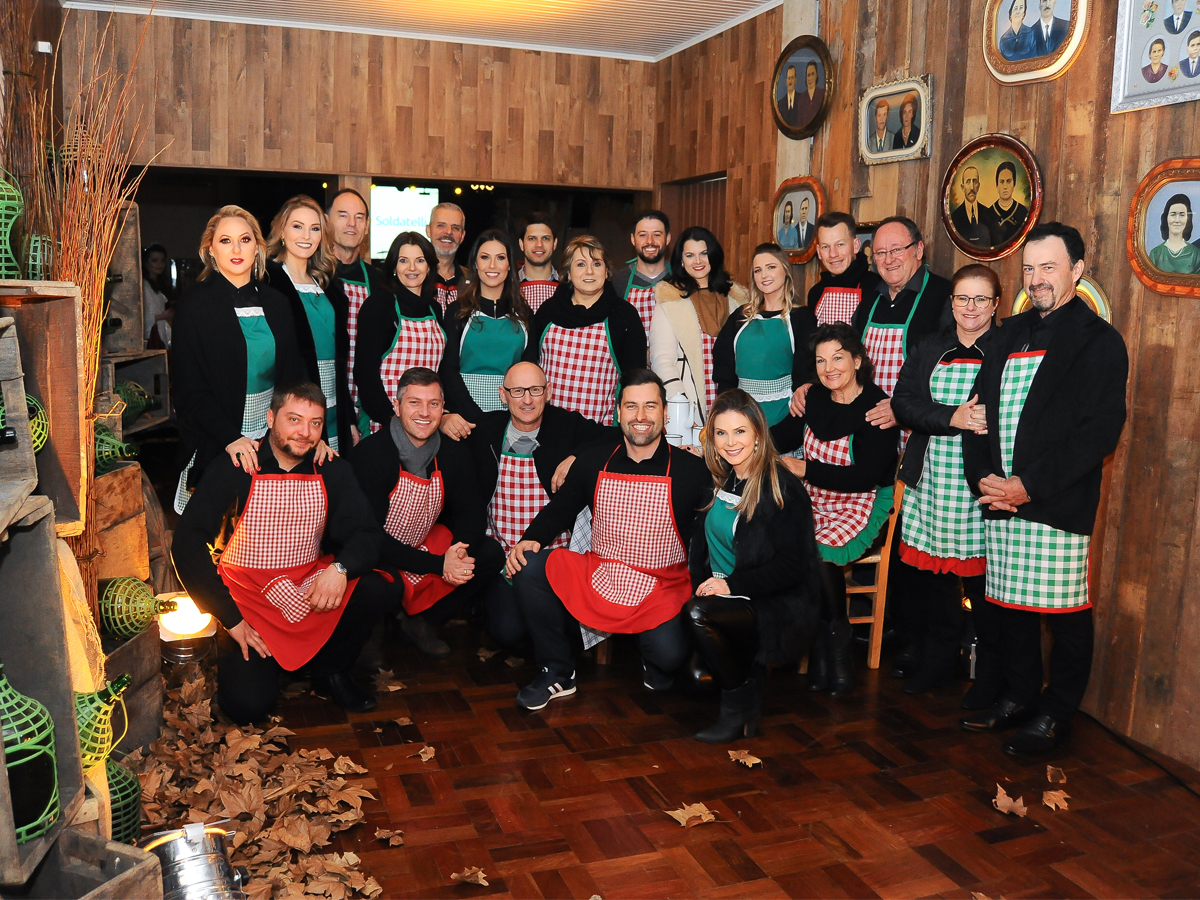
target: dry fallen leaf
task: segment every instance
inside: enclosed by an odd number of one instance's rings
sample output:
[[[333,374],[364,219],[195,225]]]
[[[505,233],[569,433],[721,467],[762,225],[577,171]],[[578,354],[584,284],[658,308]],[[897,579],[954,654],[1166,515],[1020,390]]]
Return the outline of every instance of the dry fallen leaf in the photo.
[[[485,662],[501,651],[498,650],[491,650],[484,647],[480,647],[477,652],[480,660]]]
[[[375,832],[375,839],[387,842],[388,846],[401,846],[404,842],[402,836],[403,832],[399,830],[390,830],[381,828],[377,828]]]
[[[368,769],[358,765],[349,758],[344,756],[340,756],[334,761],[333,770],[335,774],[343,775],[350,774],[368,774]]]
[[[510,656],[504,661],[507,665],[513,668],[521,667],[526,661],[522,658]]]
[[[974,900],[991,900],[991,898],[986,895],[982,893],[976,892],[972,892],[971,895]]]
[[[762,766],[762,760],[752,755],[744,749],[732,750],[727,751],[731,760],[741,763],[748,767],[752,767],[756,765]]]
[[[380,668],[374,676],[374,684],[376,692],[382,693],[396,691],[405,689],[406,685],[401,681],[395,678],[393,670],[387,670]]]
[[[1021,817],[1025,817],[1027,813],[1022,797],[1018,796],[1015,800],[1009,796],[999,784],[997,784],[997,795],[992,801],[995,808],[1002,813],[1015,815]]]
[[[1046,769],[1047,779],[1050,783],[1067,783],[1067,778],[1065,772],[1060,768],[1047,765]]]
[[[682,826],[687,827],[716,821],[715,815],[703,803],[694,803],[675,810],[665,810],[666,814],[678,821]]]
[[[394,766],[394,764],[390,763],[386,766],[385,767],[385,771],[390,771]]]
[[[458,883],[470,883],[485,886],[489,886],[486,875],[482,869],[478,867],[468,867],[461,872],[451,874],[451,881]]]
[[[400,727],[412,725],[413,723],[411,717],[401,717],[393,720]]]
[[[1043,804],[1053,809],[1058,809],[1067,810],[1069,795],[1061,790],[1043,792]]]
[[[423,762],[427,762],[435,756],[435,748],[431,746],[426,745],[420,751],[408,755],[409,758],[419,756]]]

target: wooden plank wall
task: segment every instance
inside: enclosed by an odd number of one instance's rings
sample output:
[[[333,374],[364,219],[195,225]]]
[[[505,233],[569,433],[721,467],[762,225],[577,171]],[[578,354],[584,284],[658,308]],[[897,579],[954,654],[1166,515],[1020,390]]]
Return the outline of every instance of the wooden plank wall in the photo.
[[[129,70],[146,27],[139,63],[134,71],[148,132],[138,160],[166,165],[556,184],[651,190],[656,93],[652,63],[366,35],[159,17],[146,17],[75,10],[69,16],[63,47],[81,46],[89,56],[99,31],[111,27],[117,66]],[[66,85],[77,84],[78,54],[64,52]]]
[[[675,238],[681,235],[684,229],[694,225],[706,227],[715,234],[724,247],[726,240],[726,209],[727,179],[723,176],[718,178],[681,184],[660,184],[658,207],[670,217]]]
[[[1106,289],[1130,351],[1129,418],[1120,447],[1107,466],[1106,486],[1092,551],[1098,633],[1095,666],[1085,707],[1113,728],[1193,765],[1200,764],[1200,718],[1195,715],[1200,694],[1200,531],[1197,504],[1200,476],[1200,300],[1162,296],[1147,290],[1133,276],[1123,247],[1132,194],[1141,177],[1163,158],[1194,155],[1200,126],[1200,102],[1115,115],[1109,113],[1117,0],[1092,0],[1092,24],[1080,57],[1062,78],[1040,85],[1004,87],[990,77],[981,54],[983,2],[954,0],[821,0],[822,30],[837,23],[859,32],[856,72],[842,72],[841,91],[857,93],[857,85],[929,72],[934,76],[933,159],[875,167],[868,172],[856,163],[852,97],[840,97],[830,143],[814,161],[814,172],[828,184],[851,162],[855,210],[864,221],[895,212],[913,216],[927,235],[933,268],[947,275],[966,261],[948,242],[937,214],[941,179],[951,158],[965,141],[988,132],[1012,133],[1034,149],[1046,183],[1043,220],[1058,219],[1078,227],[1087,241],[1088,273]],[[1009,301],[1020,285],[1019,254],[997,264]]]
[[[775,187],[776,130],[770,109],[770,84],[775,62],[781,48],[782,12],[778,7],[657,63],[658,92],[654,158],[654,181],[659,184],[697,179],[709,175],[726,174],[724,247],[727,267],[738,282],[747,283],[752,247],[770,237],[771,208]],[[676,234],[691,222],[673,223]]]

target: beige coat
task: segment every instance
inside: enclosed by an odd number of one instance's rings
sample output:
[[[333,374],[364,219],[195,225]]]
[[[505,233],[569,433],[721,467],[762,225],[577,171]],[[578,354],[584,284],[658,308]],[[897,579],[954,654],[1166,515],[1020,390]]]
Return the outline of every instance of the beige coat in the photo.
[[[681,390],[700,412],[701,421],[708,415],[705,403],[703,362],[700,323],[691,300],[683,296],[677,288],[665,281],[660,281],[655,288],[655,304],[649,336],[649,353],[651,368],[665,383],[668,399]],[[728,294],[729,312],[733,311],[749,300],[747,289],[735,283]]]

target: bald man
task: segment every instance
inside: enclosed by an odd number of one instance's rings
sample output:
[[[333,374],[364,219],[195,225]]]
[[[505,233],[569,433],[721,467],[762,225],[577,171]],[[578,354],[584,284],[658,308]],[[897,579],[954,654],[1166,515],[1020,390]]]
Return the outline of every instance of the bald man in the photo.
[[[518,362],[508,369],[499,393],[505,409],[484,414],[468,440],[487,509],[487,535],[508,553],[565,478],[578,447],[597,441],[609,441],[615,449],[622,437],[618,428],[601,425],[575,412],[548,404],[553,392],[541,367],[531,362]],[[514,601],[511,583],[500,577],[491,584],[485,600],[490,635],[507,650],[525,652],[526,631]],[[567,546],[568,536],[565,532],[554,546]]]

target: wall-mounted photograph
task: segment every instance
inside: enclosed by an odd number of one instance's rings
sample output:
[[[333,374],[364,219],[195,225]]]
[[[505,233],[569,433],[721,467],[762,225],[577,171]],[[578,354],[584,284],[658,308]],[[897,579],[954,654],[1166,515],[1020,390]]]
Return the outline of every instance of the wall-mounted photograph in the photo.
[[[782,52],[776,64],[773,80],[772,107],[777,126],[782,133],[793,139],[809,138],[818,131],[825,119],[834,95],[835,80],[832,61],[827,47],[821,39],[812,35],[803,35],[792,40]]]
[[[1045,81],[1059,77],[1068,69],[1080,53],[1088,33],[1090,0],[987,0],[984,16],[983,46],[985,61],[992,75],[1001,83],[1012,84]]]
[[[861,93],[859,103],[859,154],[865,164],[872,165],[928,157],[932,126],[931,75],[924,76],[872,86]]]
[[[772,229],[771,239],[787,252],[791,262],[796,265],[807,263],[815,255],[815,222],[825,211],[825,201],[823,189],[817,180],[809,175],[785,180],[778,188],[773,206]]]
[[[960,251],[973,258],[983,260],[998,260],[1013,253],[1036,222],[1042,207],[1042,180],[1036,160],[1028,147],[1018,140],[1006,134],[988,134],[972,140],[959,151],[945,173],[942,186],[942,222],[951,240]]]
[[[1113,80],[1110,107],[1113,113],[1198,100],[1200,94],[1200,0],[1119,0],[1118,6]]]
[[[1200,231],[1195,227],[1196,215],[1200,210],[1200,157],[1166,160],[1150,171],[1137,188],[1131,206],[1127,236],[1127,247],[1133,271],[1146,286],[1159,293],[1200,296]]]
[[[877,271],[874,261],[874,256],[873,243],[874,233],[880,223],[876,222],[859,222],[857,225],[856,237],[860,242],[862,252],[866,255],[869,265],[869,269],[873,272]]]
[[[1097,282],[1084,275],[1080,280],[1076,289],[1078,294],[1101,318],[1110,323],[1112,322],[1112,308],[1106,293]],[[1027,291],[1023,287],[1014,300],[1011,314],[1016,315],[1030,309],[1030,303]]]

